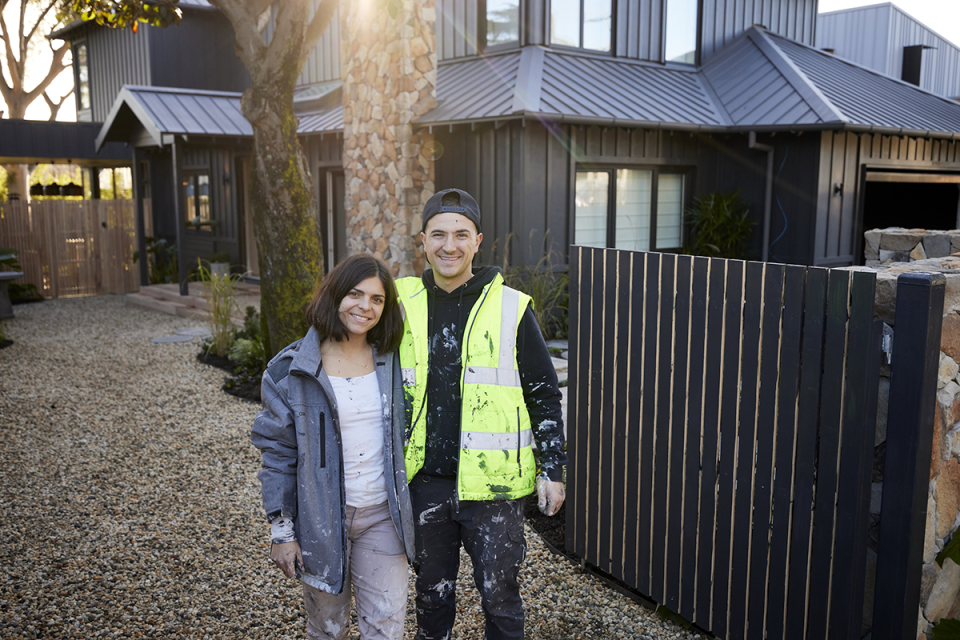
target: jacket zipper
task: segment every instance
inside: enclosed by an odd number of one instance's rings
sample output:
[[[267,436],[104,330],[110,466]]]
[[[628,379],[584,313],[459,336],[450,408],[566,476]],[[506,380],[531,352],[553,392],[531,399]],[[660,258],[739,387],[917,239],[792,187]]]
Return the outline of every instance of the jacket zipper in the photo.
[[[465,332],[465,338],[463,346],[465,354],[461,367],[461,379],[460,383],[461,403],[461,432],[463,428],[463,393],[465,369],[468,365],[469,359],[469,342],[476,319],[488,295],[493,283],[492,282],[483,289],[482,296],[475,307],[476,311],[471,310],[473,317],[472,323],[468,313],[468,320],[469,326]],[[462,456],[458,450],[457,463],[457,480],[454,493],[454,512],[459,513],[459,483],[461,476],[460,469]]]

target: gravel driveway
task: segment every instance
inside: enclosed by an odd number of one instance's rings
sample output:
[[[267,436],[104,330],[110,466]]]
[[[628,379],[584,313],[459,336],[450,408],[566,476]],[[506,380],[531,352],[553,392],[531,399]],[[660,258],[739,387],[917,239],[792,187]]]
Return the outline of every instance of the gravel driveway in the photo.
[[[197,322],[124,307],[122,295],[21,304],[5,327],[13,345],[0,351],[0,496],[4,513],[0,527],[0,638],[303,638],[306,632],[298,583],[284,578],[268,561],[268,527],[263,518],[256,475],[260,460],[247,435],[258,406],[220,392],[222,372],[196,362],[197,342],[154,344],[149,340],[193,325]],[[522,576],[528,619],[528,639],[604,638],[695,638],[700,637],[665,621],[546,550],[535,533],[527,529],[528,557]],[[464,555],[459,617],[453,638],[482,638],[482,616]],[[414,636],[412,609],[408,607],[407,636]]]

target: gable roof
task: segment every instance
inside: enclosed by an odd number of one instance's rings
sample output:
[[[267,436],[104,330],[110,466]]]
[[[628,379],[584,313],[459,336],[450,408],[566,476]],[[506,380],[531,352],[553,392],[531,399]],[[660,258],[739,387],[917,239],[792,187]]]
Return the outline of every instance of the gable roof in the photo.
[[[127,141],[140,127],[157,146],[164,146],[164,134],[222,137],[249,137],[253,135],[252,127],[242,114],[240,102],[242,93],[125,85],[118,94],[110,111],[96,139],[96,150],[109,141]],[[326,108],[317,108],[299,115],[298,134],[308,134],[341,131],[343,127],[342,105],[338,103]]]

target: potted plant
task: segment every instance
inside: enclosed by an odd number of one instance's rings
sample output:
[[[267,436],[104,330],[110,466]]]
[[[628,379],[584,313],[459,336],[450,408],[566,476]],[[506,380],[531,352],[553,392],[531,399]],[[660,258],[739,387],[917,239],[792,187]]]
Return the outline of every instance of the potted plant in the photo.
[[[221,276],[229,274],[230,270],[230,255],[225,252],[213,252],[210,257],[210,272]]]

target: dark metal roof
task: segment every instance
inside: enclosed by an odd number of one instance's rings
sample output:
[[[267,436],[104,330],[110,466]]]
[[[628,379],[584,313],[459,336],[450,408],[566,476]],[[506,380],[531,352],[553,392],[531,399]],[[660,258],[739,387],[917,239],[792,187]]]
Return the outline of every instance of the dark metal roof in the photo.
[[[509,117],[513,113],[518,74],[522,55],[521,51],[514,51],[507,54],[474,58],[440,65],[437,76],[437,106],[418,120],[422,123],[436,123],[461,120],[480,121]]]
[[[109,141],[126,142],[141,127],[157,146],[164,146],[164,134],[224,137],[248,137],[253,135],[252,127],[242,114],[240,100],[242,94],[233,92],[202,91],[176,88],[131,86],[127,85],[121,89],[108,116],[100,129],[96,142],[97,148]],[[343,130],[342,104],[339,100],[325,108],[320,107],[300,114],[299,134],[311,134]]]
[[[58,122],[3,119],[0,123],[0,164],[30,164],[39,162],[66,163],[90,166],[107,166],[128,165],[132,158],[132,150],[120,142],[106,144],[98,153],[94,144],[101,123],[73,122]]]

